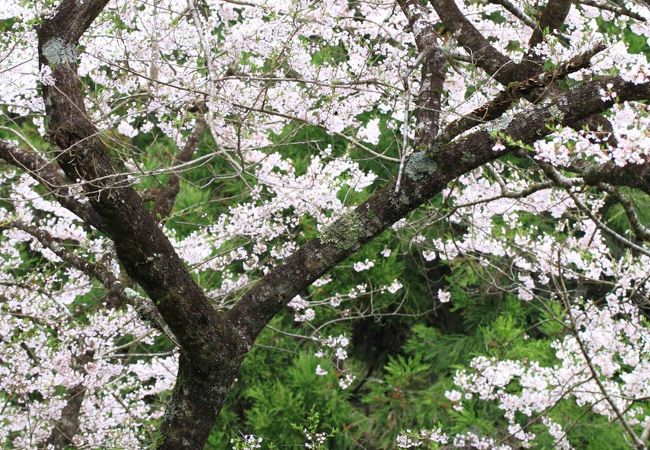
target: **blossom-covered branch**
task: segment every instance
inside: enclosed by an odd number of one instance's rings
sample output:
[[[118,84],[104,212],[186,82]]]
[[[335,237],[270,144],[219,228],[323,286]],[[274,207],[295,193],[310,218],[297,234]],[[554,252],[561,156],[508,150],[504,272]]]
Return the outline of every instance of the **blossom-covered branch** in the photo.
[[[381,190],[351,212],[338,219],[318,238],[313,240],[295,253],[253,287],[230,312],[229,316],[238,329],[244,330],[249,345],[278,311],[294,296],[379,233],[425,201],[442,190],[448,182],[502,155],[504,151],[494,151],[498,138],[488,131],[479,131],[446,145],[432,160],[423,152],[415,153],[407,163],[403,188],[396,194],[390,185]],[[592,114],[602,111],[611,106],[612,100],[601,98],[600,91],[610,83],[614,86],[622,100],[641,100],[650,99],[650,83],[638,84],[626,82],[617,76],[584,84],[573,89],[549,103],[533,107],[513,118],[507,126],[498,131],[514,141],[530,144],[550,133],[549,124],[570,125]]]

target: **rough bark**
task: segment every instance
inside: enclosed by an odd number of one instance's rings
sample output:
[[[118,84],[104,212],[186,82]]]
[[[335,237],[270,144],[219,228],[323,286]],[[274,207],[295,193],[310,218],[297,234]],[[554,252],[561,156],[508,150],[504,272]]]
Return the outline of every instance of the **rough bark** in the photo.
[[[56,160],[69,178],[85,180],[85,193],[94,209],[104,220],[106,232],[115,243],[117,254],[128,274],[139,283],[156,303],[165,320],[177,337],[185,351],[193,355],[193,359],[212,361],[215,353],[220,353],[222,349],[209,345],[215,342],[228,342],[234,339],[223,339],[229,333],[220,317],[192,278],[154,218],[146,209],[139,195],[118,172],[97,130],[87,117],[82,96],[81,84],[76,72],[76,42],[67,39],[77,38],[90,22],[90,12],[98,13],[101,9],[97,5],[106,3],[102,1],[87,1],[79,8],[69,6],[77,3],[73,1],[64,1],[54,17],[45,21],[38,31],[40,63],[51,67],[57,85],[44,87],[44,97],[48,119],[48,136],[61,149]]]
[[[462,47],[468,52],[473,63],[484,70],[502,84],[506,85],[511,81],[528,78],[519,76],[519,66],[510,60],[510,58],[498,51],[474,26],[465,16],[453,0],[429,0],[447,29],[452,33]]]
[[[178,379],[163,427],[163,448],[202,448],[221,405],[227,389],[246,351],[235,331],[211,305],[199,286],[195,283],[155,219],[146,209],[141,198],[124,177],[120,176],[97,130],[87,116],[83,100],[81,83],[77,75],[76,49],[79,38],[106,4],[107,0],[86,0],[83,4],[72,0],[64,0],[53,17],[44,21],[38,31],[40,64],[50,66],[55,82],[55,86],[44,86],[43,94],[48,120],[48,137],[61,149],[57,155],[57,162],[69,178],[83,180],[85,194],[93,208],[105,223],[103,230],[114,242],[118,258],[131,278],[137,281],[155,303],[160,313],[180,344],[183,358]]]
[[[61,413],[61,417],[54,425],[50,435],[42,447],[43,448],[65,449],[73,444],[73,438],[78,432],[80,422],[79,415],[82,403],[85,396],[85,388],[80,384],[69,389],[68,391],[66,404]]]
[[[79,414],[86,391],[83,382],[69,389],[67,397],[67,402],[62,411],[60,419],[54,424],[52,431],[43,446],[45,448],[64,449],[73,444],[73,438],[78,431],[80,425]],[[94,351],[89,351],[79,357],[77,363],[82,373],[86,374],[84,366],[93,359]]]
[[[541,13],[539,20],[538,25],[534,30],[528,44],[531,48],[542,42],[545,32],[552,32],[560,28],[564,22],[570,10],[573,0],[549,0],[549,1]]]
[[[179,370],[172,398],[167,408],[161,430],[163,440],[158,449],[163,450],[174,450],[185,449],[190,450],[201,449],[204,445],[240,367],[244,355],[222,360],[218,364],[203,368],[198,367],[183,354],[179,363]]]
[[[603,182],[619,186],[626,186],[638,189],[650,195],[650,164],[629,164],[623,167],[615,165],[612,161],[602,165],[594,165],[587,168],[584,172],[583,177],[586,183],[593,185]]]
[[[425,55],[420,74],[420,88],[416,102],[415,118],[416,122],[416,130],[415,149],[427,149],[432,144],[438,133],[441,102],[446,69],[446,58],[439,45],[437,36],[433,26],[427,19],[427,11],[418,0],[398,0],[399,5],[407,19],[414,36],[418,52]]]

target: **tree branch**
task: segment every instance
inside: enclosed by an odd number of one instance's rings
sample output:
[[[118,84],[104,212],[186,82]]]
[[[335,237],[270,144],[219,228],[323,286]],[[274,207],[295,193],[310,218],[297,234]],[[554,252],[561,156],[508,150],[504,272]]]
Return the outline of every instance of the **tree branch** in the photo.
[[[68,390],[66,404],[61,412],[61,417],[56,421],[50,434],[43,446],[47,448],[52,447],[56,449],[63,449],[68,448],[74,444],[73,437],[77,434],[80,423],[79,417],[82,404],[85,396],[86,390],[82,383],[74,386]],[[80,367],[80,372],[85,375],[86,371],[84,366],[92,360],[94,356],[94,350],[89,350],[77,359],[77,363]]]
[[[504,153],[492,150],[496,140],[489,131],[482,130],[448,144],[436,156],[435,162],[422,152],[415,153],[407,164],[402,188],[398,194],[394,192],[394,183],[377,192],[353,211],[343,215],[325,230],[320,237],[310,241],[263,278],[231,309],[228,315],[236,328],[242,329],[249,346],[265,326],[292,298],[375,236],[443,189],[448,182],[500,156]],[[622,101],[629,100],[650,99],[650,83],[636,85],[625,81],[618,77],[609,77],[581,85],[545,104],[536,105],[513,119],[508,125],[498,131],[517,141],[530,144],[550,133],[549,122],[569,126],[594,113],[603,111],[613,104],[611,100],[601,98],[600,91],[610,82]]]
[[[415,149],[422,147],[428,148],[438,134],[439,120],[441,105],[441,98],[445,77],[447,58],[439,45],[437,36],[433,26],[426,18],[427,11],[418,0],[398,0],[398,4],[408,21],[414,36],[418,52],[425,55],[422,65],[419,91],[416,106],[416,136]]]
[[[54,164],[47,162],[39,155],[29,150],[23,149],[7,141],[0,140],[0,157],[10,164],[20,169],[25,171],[33,178],[46,187],[62,206],[74,213],[87,223],[101,230],[105,227],[105,221],[97,213],[89,203],[83,203],[75,199],[75,195],[72,191],[72,187],[69,183],[64,173]]]
[[[445,26],[454,36],[470,55],[474,64],[484,70],[502,84],[506,85],[512,81],[521,79],[518,73],[520,68],[506,56],[493,47],[465,16],[453,0],[429,0]]]
[[[519,19],[525,24],[531,28],[535,29],[537,25],[535,21],[531,18],[522,10],[519,7],[509,0],[491,0],[491,3],[503,6],[506,10]]]
[[[173,334],[164,321],[151,299],[138,295],[135,291],[124,287],[121,283],[106,266],[100,263],[92,263],[68,250],[46,231],[18,220],[14,220],[0,225],[0,230],[4,229],[15,228],[25,232],[34,237],[39,243],[72,266],[89,276],[98,280],[110,293],[115,295],[121,302],[132,305],[143,319],[151,322],[158,328],[170,337],[171,341],[176,342]]]
[[[573,0],[549,0],[541,14],[538,25],[534,30],[528,44],[530,48],[531,48],[542,42],[545,32],[551,33],[561,27],[565,20],[570,10]]]
[[[140,317],[145,320],[150,322],[168,336],[172,341],[176,342],[174,335],[164,322],[152,301],[123,286],[107,267],[100,263],[92,263],[68,250],[47,232],[39,228],[20,221],[12,221],[0,226],[0,230],[4,229],[15,228],[28,233],[44,246],[73,267],[83,272],[90,277],[98,279],[111,295],[115,295],[121,302],[133,306]],[[66,404],[61,413],[61,418],[56,421],[45,444],[63,449],[72,444],[72,439],[78,431],[80,410],[85,394],[85,389],[82,383],[69,388]],[[77,361],[81,371],[85,373],[84,365],[93,359],[94,351],[89,351],[82,355]]]
[[[602,182],[617,186],[625,186],[640,189],[650,196],[650,164],[646,163],[642,164],[628,164],[622,167],[610,161],[602,165],[591,165],[582,171],[582,175],[586,183],[593,185],[597,185]]]
[[[97,130],[87,116],[83,100],[81,83],[77,75],[76,40],[92,21],[90,15],[100,13],[104,0],[88,1],[78,10],[74,0],[64,0],[53,18],[45,20],[38,31],[40,63],[50,65],[56,85],[43,87],[43,95],[48,117],[48,136],[61,150],[57,156],[58,163],[69,178],[83,180],[86,194],[95,210],[106,222],[105,231],[114,241],[118,257],[129,276],[142,286],[157,307],[184,350],[203,368],[208,367],[197,360],[208,361],[211,366],[223,352],[223,348],[216,348],[217,342],[230,343],[229,349],[236,355],[240,353],[235,340],[223,326],[218,314],[190,275],[155,219],[147,210],[137,192],[126,184],[119,174]]]
[[[524,81],[512,84],[506,89],[498,93],[491,101],[476,109],[471,113],[456,120],[447,126],[438,140],[440,144],[447,143],[460,134],[479,124],[496,119],[509,109],[513,102],[543,88],[553,82],[563,79],[569,74],[589,66],[590,61],[593,56],[606,48],[603,43],[599,43],[583,53],[560,65],[555,69],[532,77]]]
[[[593,0],[578,0],[579,4],[590,6],[599,9],[612,12],[618,15],[624,15],[639,21],[645,22],[646,20],[643,16],[628,9],[624,7],[611,4],[603,3]]]
[[[180,189],[180,177],[178,171],[173,171],[170,176],[167,186],[158,192],[154,208],[154,212],[158,219],[162,220],[168,217],[171,212]],[[174,166],[189,162],[198,146],[201,136],[207,127],[205,120],[202,116],[197,121],[191,134],[188,138],[182,150],[176,154],[172,165]]]
[[[639,240],[650,241],[650,230],[642,224],[633,203],[627,198],[621,194],[620,190],[613,186],[603,183],[598,184],[599,189],[603,190],[609,194],[613,199],[620,203],[624,210],[634,233]]]
[[[618,242],[646,256],[650,256],[650,252],[646,249],[636,244],[609,227],[604,223],[592,212],[590,208],[581,201],[571,189],[574,184],[574,180],[565,177],[556,169],[548,163],[538,161],[537,163],[552,181],[557,185],[563,187],[574,203],[601,231],[608,234]]]
[[[108,4],[110,0],[63,0],[60,4],[55,15],[51,18],[44,20],[38,31],[39,35],[56,37],[60,39],[65,43],[76,43],[104,8]]]
[[[48,118],[48,136],[61,150],[57,155],[58,163],[69,178],[83,180],[86,195],[95,210],[106,222],[105,231],[114,242],[117,255],[125,270],[148,294],[181,346],[179,373],[161,430],[163,440],[160,449],[191,449],[204,444],[242,360],[248,349],[221,313],[217,312],[194,280],[153,216],[146,208],[140,196],[119,174],[100,135],[85,111],[81,82],[77,74],[77,40],[105,5],[107,0],[88,0],[81,6],[74,0],[64,0],[53,18],[45,19],[38,31],[39,64],[51,67],[54,85],[43,85],[43,97]]]

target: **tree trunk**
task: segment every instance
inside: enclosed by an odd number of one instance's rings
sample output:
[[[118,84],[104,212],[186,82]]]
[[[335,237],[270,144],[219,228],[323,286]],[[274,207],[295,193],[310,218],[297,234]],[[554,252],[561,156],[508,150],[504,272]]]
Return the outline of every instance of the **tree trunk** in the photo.
[[[210,432],[223,405],[241,364],[241,360],[235,360],[225,361],[221,364],[207,367],[196,367],[185,357],[181,355],[176,383],[164,417],[161,432],[163,439],[158,448],[162,450],[195,450],[202,449],[209,436]]]

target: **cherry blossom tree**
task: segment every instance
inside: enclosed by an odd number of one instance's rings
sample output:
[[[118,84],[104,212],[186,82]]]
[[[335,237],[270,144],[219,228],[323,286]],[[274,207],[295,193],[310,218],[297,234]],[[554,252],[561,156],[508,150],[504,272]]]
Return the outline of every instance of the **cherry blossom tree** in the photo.
[[[486,270],[492,285],[526,302],[538,302],[566,331],[554,342],[555,363],[480,357],[455,375],[456,388],[445,394],[456,410],[473,400],[496,403],[507,424],[507,438],[440,429],[405,431],[395,444],[402,448],[435,445],[469,448],[521,448],[537,439],[530,425],[542,423],[558,448],[571,448],[566,427],[548,414],[558,402],[569,399],[617,422],[630,447],[645,449],[650,431],[649,387],[650,337],[642,304],[648,296],[649,231],[637,203],[650,193],[650,109],[650,25],[650,5],[645,1],[576,0],[463,2],[453,0],[343,1],[156,0],[144,3],[114,0],[0,1],[1,121],[0,125],[2,264],[0,279],[0,441],[12,448],[203,448],[245,358],[269,323],[289,305],[297,322],[317,323],[323,308],[334,308],[372,290],[393,296],[399,314],[400,279],[372,289],[366,285],[318,299],[308,289],[329,283],[328,273],[387,230],[418,229],[412,243],[425,260],[459,264],[469,259]],[[188,213],[177,202],[184,189],[193,193],[197,212],[203,203],[238,197],[216,216],[199,216],[188,233],[168,224]],[[335,362],[346,360],[349,338],[328,336],[319,326],[316,339]],[[386,247],[377,260],[358,260],[350,267],[360,277],[392,253]],[[605,204],[619,207],[625,225],[618,230],[607,219]],[[454,304],[457,287],[439,289],[437,303]],[[323,445],[327,436],[305,429],[308,449]],[[341,389],[351,386],[354,374],[340,370],[338,382]],[[295,143],[303,131],[309,153],[296,155]],[[237,445],[257,448],[261,441],[250,435]],[[428,235],[446,223],[453,234]],[[167,342],[169,351],[152,352],[155,342]],[[192,179],[198,170],[209,171],[208,179]],[[410,214],[416,210],[429,212],[415,222]],[[542,217],[543,225],[530,226],[530,216]]]

